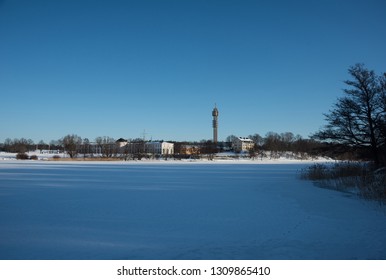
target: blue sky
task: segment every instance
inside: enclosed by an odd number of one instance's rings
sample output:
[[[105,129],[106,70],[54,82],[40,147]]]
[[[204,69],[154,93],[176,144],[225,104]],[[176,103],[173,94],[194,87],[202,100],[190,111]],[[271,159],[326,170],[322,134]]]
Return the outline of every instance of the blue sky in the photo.
[[[386,71],[386,2],[381,0],[353,1],[346,0],[294,1],[222,1],[184,0],[102,1],[62,0],[52,1],[0,0],[0,142],[7,138],[30,138],[37,142],[58,139],[70,133],[93,140],[97,136],[133,138],[141,137],[145,129],[148,138],[179,141],[186,140],[196,141],[212,138],[211,112],[216,102],[219,112],[219,141],[232,134],[242,136],[258,133],[263,136],[271,130],[279,133],[288,131],[307,137],[325,124],[323,113],[327,113],[345,87],[343,81],[349,78],[347,69],[356,63],[362,63],[379,74]]]

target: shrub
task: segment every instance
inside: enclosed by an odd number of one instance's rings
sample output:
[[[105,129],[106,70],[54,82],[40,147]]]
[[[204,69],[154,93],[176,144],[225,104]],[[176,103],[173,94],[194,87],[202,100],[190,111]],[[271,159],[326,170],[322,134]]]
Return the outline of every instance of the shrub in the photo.
[[[25,153],[19,153],[16,155],[16,159],[20,160],[24,160],[29,159],[28,155]]]
[[[333,165],[321,164],[315,164],[301,171],[300,175],[301,179],[311,180],[321,187],[342,191],[355,193],[366,199],[374,199],[386,203],[386,170],[382,169],[374,171],[371,165],[362,163],[338,163]]]
[[[386,203],[386,169],[384,168],[375,171],[369,181],[367,185],[363,185],[360,190],[360,194],[365,198],[371,199],[375,199],[383,202]]]
[[[314,180],[318,180],[329,179],[329,175],[327,166],[323,164],[319,164],[319,163],[308,167],[307,169],[302,170],[300,175],[301,179]]]
[[[38,160],[38,156],[36,155],[32,155],[28,158],[31,160]]]
[[[53,158],[54,159],[56,160],[62,158],[58,155],[54,155]]]

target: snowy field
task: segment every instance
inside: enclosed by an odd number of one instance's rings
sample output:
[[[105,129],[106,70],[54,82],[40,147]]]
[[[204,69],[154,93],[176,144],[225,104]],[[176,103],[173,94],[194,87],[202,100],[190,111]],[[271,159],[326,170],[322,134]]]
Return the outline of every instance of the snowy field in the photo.
[[[386,211],[376,204],[342,193],[315,187],[312,182],[298,180],[298,172],[306,164],[240,164],[230,163],[224,164],[204,162],[198,163],[144,163],[124,162],[102,163],[23,161],[10,161],[0,161],[0,259],[386,259]]]

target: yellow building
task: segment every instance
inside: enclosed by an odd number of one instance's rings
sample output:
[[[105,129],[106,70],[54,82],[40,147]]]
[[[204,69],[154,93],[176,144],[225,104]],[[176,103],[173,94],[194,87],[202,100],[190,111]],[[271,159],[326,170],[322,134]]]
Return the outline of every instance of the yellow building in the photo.
[[[234,151],[237,152],[246,152],[254,148],[255,143],[251,139],[243,137],[236,137],[233,141],[232,146]]]

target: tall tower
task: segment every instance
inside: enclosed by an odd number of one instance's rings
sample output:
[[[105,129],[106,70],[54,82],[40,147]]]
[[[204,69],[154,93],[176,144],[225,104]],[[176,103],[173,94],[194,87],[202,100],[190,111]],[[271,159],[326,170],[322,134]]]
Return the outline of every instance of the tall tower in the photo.
[[[213,120],[213,143],[216,144],[217,144],[218,140],[218,117],[219,113],[216,104],[212,112]]]

